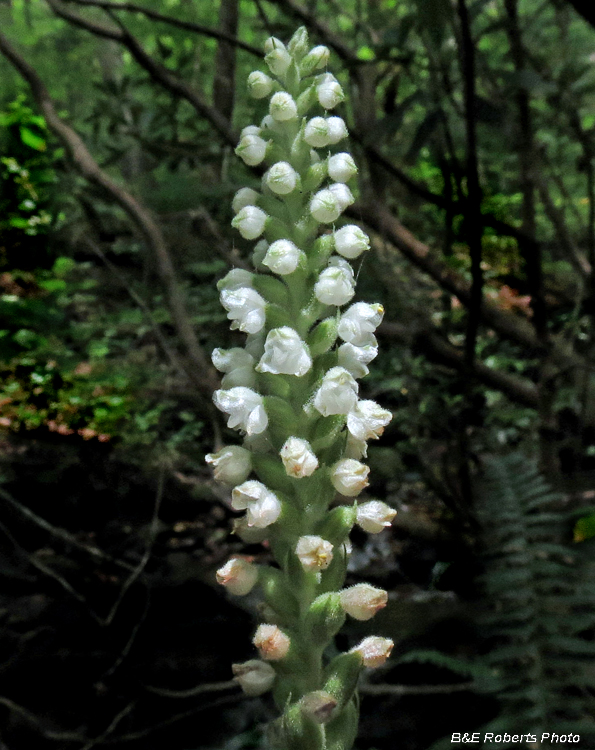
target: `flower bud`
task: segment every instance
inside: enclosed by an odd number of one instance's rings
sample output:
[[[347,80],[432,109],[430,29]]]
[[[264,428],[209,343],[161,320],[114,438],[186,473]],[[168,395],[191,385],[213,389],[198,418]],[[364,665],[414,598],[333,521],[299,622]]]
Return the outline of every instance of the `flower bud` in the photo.
[[[215,453],[207,454],[204,459],[208,464],[212,465],[215,479],[229,485],[236,485],[246,481],[252,469],[251,452],[240,446],[228,446]]]
[[[317,148],[326,147],[329,143],[329,133],[327,120],[321,117],[314,117],[307,122],[304,132],[304,139],[307,144],[313,147]]]
[[[271,37],[265,44],[265,51],[268,43],[269,47],[264,59],[270,70],[275,76],[284,76],[292,61],[291,56],[286,49],[284,44],[278,39]]]
[[[304,75],[308,75],[315,70],[323,68],[327,66],[330,56],[330,51],[328,47],[321,45],[319,45],[310,50],[310,51],[303,59],[300,66],[300,72]]]
[[[295,550],[296,554],[305,570],[316,572],[328,568],[333,559],[333,545],[319,536],[307,535],[299,538]]]
[[[234,218],[231,223],[234,228],[238,229],[242,237],[249,240],[258,238],[263,233],[267,218],[267,214],[256,206],[249,205],[242,208]]]
[[[336,490],[347,497],[356,497],[368,484],[367,477],[370,470],[368,466],[354,459],[343,459],[334,464],[331,470],[331,481]]]
[[[235,510],[246,510],[248,526],[255,526],[259,528],[266,528],[277,520],[281,512],[281,504],[276,495],[263,484],[256,480],[249,480],[233,489],[231,506]]]
[[[289,437],[281,449],[280,454],[287,475],[297,478],[301,478],[309,476],[315,471],[319,464],[318,460],[311,448],[310,444],[307,440],[295,437]]]
[[[294,33],[287,46],[287,48],[291,55],[296,56],[302,56],[306,54],[309,45],[308,34],[305,27],[301,25]]]
[[[333,223],[340,215],[342,210],[336,196],[330,189],[323,189],[315,194],[312,198],[310,204],[310,212],[315,219],[322,223]]]
[[[349,188],[344,183],[339,182],[331,184],[328,189],[334,196],[342,212],[349,206],[353,204],[355,200],[353,195]]]
[[[357,167],[350,153],[342,152],[329,157],[328,162],[328,171],[330,178],[339,183],[346,183],[357,174]]]
[[[370,249],[369,237],[356,225],[347,225],[334,232],[335,248],[337,253],[342,256],[349,259],[354,259],[358,257],[365,251]]]
[[[372,534],[380,533],[385,528],[390,527],[393,520],[397,513],[397,511],[391,508],[382,501],[374,500],[357,506],[357,524],[365,531]]]
[[[366,621],[370,619],[381,609],[386,606],[388,599],[387,591],[377,588],[365,583],[361,584],[357,584],[340,592],[341,604],[346,613],[355,619],[361,621]]]
[[[384,312],[384,308],[379,304],[369,304],[361,302],[353,304],[342,316],[338,328],[338,334],[343,340],[356,346],[376,345],[376,340],[372,334],[380,324],[382,320]]]
[[[269,108],[269,112],[272,118],[278,122],[283,122],[297,118],[297,107],[296,103],[289,93],[285,92],[277,92],[271,97]]]
[[[252,262],[254,266],[257,270],[265,270],[262,266],[263,261],[266,256],[269,246],[269,244],[266,240],[262,239],[255,245],[252,255]]]
[[[361,440],[377,439],[384,433],[384,428],[388,425],[392,418],[391,412],[382,408],[375,402],[370,400],[365,400],[359,402],[354,410],[348,415],[347,424],[349,431],[356,439]]]
[[[292,273],[296,270],[300,259],[301,253],[299,249],[291,240],[282,239],[274,242],[269,246],[262,260],[263,265],[267,266],[270,270],[279,275],[286,275]]]
[[[214,403],[219,410],[230,415],[226,426],[233,428],[238,427],[249,435],[262,433],[268,427],[268,418],[264,409],[262,396],[247,387],[235,387],[228,390],[217,390],[214,394]]]
[[[232,208],[235,215],[242,209],[247,206],[255,206],[258,198],[259,198],[259,193],[250,188],[244,187],[237,191],[234,196],[232,203]]]
[[[360,655],[363,661],[363,666],[371,668],[376,668],[383,665],[386,661],[390,654],[394,645],[392,639],[374,636],[363,639],[359,645],[352,649],[349,653],[356,653]]]
[[[222,290],[220,297],[221,304],[228,312],[227,316],[232,322],[231,329],[253,334],[258,332],[263,328],[266,318],[265,310],[266,300],[252,288],[240,288],[233,290]]]
[[[315,297],[324,304],[340,306],[346,304],[353,296],[355,292],[355,281],[353,271],[350,265],[346,261],[341,258],[335,256],[330,259],[328,267],[322,271],[314,288]]]
[[[276,133],[280,133],[283,129],[282,125],[272,118],[270,114],[267,114],[262,120],[260,126],[263,131],[270,131]],[[266,132],[265,135],[269,135]]]
[[[297,185],[298,175],[288,162],[277,162],[269,169],[264,178],[267,185],[272,192],[279,195],[286,195],[292,192]]]
[[[270,95],[273,89],[274,81],[267,75],[260,71],[254,71],[248,76],[247,83],[248,92],[250,96],[256,99],[261,99]]]
[[[354,378],[361,378],[366,376],[370,372],[367,366],[377,355],[378,351],[378,347],[373,345],[369,345],[362,347],[357,347],[349,343],[343,343],[338,350],[338,363],[352,374]]]
[[[357,400],[358,385],[352,376],[344,368],[336,367],[330,369],[325,375],[321,385],[314,398],[314,406],[319,413],[326,417],[339,414],[347,414],[355,408]]]
[[[276,674],[274,668],[269,664],[263,661],[257,660],[250,660],[244,663],[232,665],[232,671],[234,675],[234,680],[239,683],[244,693],[250,697],[255,697],[261,695],[271,689],[275,680]]]
[[[338,81],[331,75],[327,74],[323,81],[317,85],[317,95],[320,105],[325,109],[332,109],[345,99],[344,93]]]
[[[329,138],[329,144],[335,145],[348,136],[348,131],[343,119],[337,116],[333,116],[326,119]]]
[[[261,127],[254,125],[249,125],[244,127],[240,133],[240,141],[244,137],[250,135],[260,136],[261,132]]]
[[[335,698],[325,691],[319,690],[307,694],[300,700],[300,707],[302,712],[319,724],[326,724],[331,720],[334,710],[338,704]]]
[[[235,290],[244,287],[252,287],[254,276],[254,274],[246,270],[239,268],[234,268],[227,273],[224,277],[217,282],[217,288],[220,292],[224,290]]]
[[[253,387],[255,383],[254,362],[254,358],[244,349],[238,347],[227,350],[217,348],[213,351],[211,357],[213,363],[217,370],[226,373],[222,380],[222,387],[227,388],[239,386]]]
[[[240,141],[235,150],[236,155],[240,157],[248,166],[255,166],[261,163],[265,157],[267,146],[267,141],[256,135],[245,135]]]
[[[247,595],[255,585],[258,579],[258,567],[241,558],[232,558],[221,568],[216,573],[217,582],[221,585],[225,586],[231,594],[239,596]]]
[[[270,661],[275,661],[283,659],[289,651],[291,643],[289,637],[275,625],[267,624],[260,624],[253,639],[253,644],[258,648],[261,658]]]
[[[274,374],[281,374],[294,375],[300,377],[306,374],[312,368],[312,359],[306,345],[292,328],[286,326],[269,331],[265,343],[265,352],[256,368],[257,372],[268,372]]]

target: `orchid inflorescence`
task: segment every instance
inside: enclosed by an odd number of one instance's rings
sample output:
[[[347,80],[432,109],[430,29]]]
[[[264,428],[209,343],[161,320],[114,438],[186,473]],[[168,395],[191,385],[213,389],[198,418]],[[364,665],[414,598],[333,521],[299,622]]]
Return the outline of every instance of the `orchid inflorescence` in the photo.
[[[374,333],[383,317],[382,305],[357,302],[345,309],[355,294],[355,276],[350,262],[370,248],[369,238],[356,224],[335,225],[354,198],[347,184],[358,173],[353,157],[338,146],[348,135],[344,120],[328,113],[345,98],[339,82],[326,71],[330,50],[320,45],[308,50],[307,32],[301,27],[287,45],[272,37],[264,45],[270,75],[257,70],[248,77],[248,92],[256,99],[269,98],[269,110],[259,126],[245,127],[235,153],[249,166],[267,165],[260,192],[245,186],[233,197],[234,226],[246,240],[257,240],[251,257],[256,272],[233,268],[217,285],[232,328],[247,334],[245,348],[215,349],[212,362],[224,375],[213,402],[227,417],[227,425],[244,433],[243,446],[232,445],[206,457],[218,480],[232,486],[231,508],[246,512],[234,523],[234,531],[248,544],[267,540],[278,567],[257,566],[243,557],[234,557],[217,572],[217,579],[232,595],[246,595],[258,584],[265,595],[264,618],[252,640],[261,658],[232,666],[235,678],[248,696],[259,695],[271,689],[282,716],[270,726],[270,744],[283,750],[350,750],[357,731],[356,683],[361,668],[383,665],[393,645],[389,638],[369,637],[348,652],[329,658],[325,652],[347,616],[366,621],[387,603],[387,591],[363,583],[344,589],[350,531],[355,523],[369,533],[378,533],[391,524],[396,512],[380,500],[332,506],[338,492],[344,499],[357,497],[368,484],[367,441],[379,437],[393,415],[371,400],[359,400],[357,379],[365,376],[378,350]]]

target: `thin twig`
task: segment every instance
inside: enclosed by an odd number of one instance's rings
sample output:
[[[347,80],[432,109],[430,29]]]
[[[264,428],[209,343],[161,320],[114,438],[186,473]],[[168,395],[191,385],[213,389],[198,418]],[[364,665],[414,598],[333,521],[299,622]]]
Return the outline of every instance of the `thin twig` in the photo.
[[[146,685],[144,687],[147,691],[153,693],[166,697],[180,699],[192,697],[203,694],[224,691],[240,687],[234,679],[229,681],[214,683],[204,683],[189,689],[180,691]]]
[[[98,745],[103,744],[105,739],[109,737],[117,727],[120,722],[136,707],[136,701],[132,701],[119,712],[116,715],[105,730],[97,737],[88,741],[80,750],[91,750]]]
[[[472,690],[475,686],[475,682],[468,682],[464,683],[459,683],[443,685],[421,685],[417,686],[390,684],[371,684],[367,683],[360,686],[359,690],[361,694],[378,696],[385,695],[399,696],[410,695],[425,695],[448,694]]]

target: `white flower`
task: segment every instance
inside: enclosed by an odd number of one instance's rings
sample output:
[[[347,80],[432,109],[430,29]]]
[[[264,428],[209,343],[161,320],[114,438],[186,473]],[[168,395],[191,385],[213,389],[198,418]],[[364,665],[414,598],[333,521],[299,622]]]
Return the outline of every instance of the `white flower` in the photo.
[[[254,71],[248,76],[247,83],[248,92],[250,96],[256,99],[261,99],[267,97],[272,91],[275,82],[266,74],[260,71]]]
[[[233,290],[223,290],[220,296],[221,304],[228,312],[227,318],[232,321],[231,330],[237,329],[246,333],[257,333],[264,327],[266,316],[265,310],[266,300],[252,288],[240,288]]]
[[[331,470],[331,481],[336,490],[342,494],[349,497],[356,497],[368,484],[367,477],[370,470],[368,466],[354,459],[343,459],[334,464]]]
[[[375,668],[384,664],[390,655],[394,644],[391,639],[374,636],[363,639],[359,645],[351,649],[350,653],[357,653],[361,655],[364,667]]]
[[[252,468],[251,452],[240,446],[228,446],[215,453],[205,455],[205,460],[208,464],[212,465],[215,479],[226,484],[233,485],[240,484],[246,480],[250,473]]]
[[[214,394],[214,403],[219,410],[230,415],[226,426],[233,428],[238,427],[249,435],[262,433],[268,427],[268,418],[264,408],[262,396],[247,387],[235,387],[228,390],[217,390]]]
[[[397,511],[389,507],[386,503],[377,500],[373,500],[357,506],[357,523],[364,531],[374,534],[382,532],[384,528],[390,527],[393,520],[397,513]]]
[[[216,579],[219,584],[225,586],[230,593],[234,595],[241,596],[248,594],[255,585],[258,579],[258,567],[241,558],[232,558],[221,568],[216,573]]]
[[[318,84],[316,90],[319,103],[325,109],[331,109],[338,105],[344,98],[344,93],[338,81],[331,75],[327,74],[322,82]]]
[[[267,214],[259,208],[255,206],[248,205],[241,209],[231,222],[232,226],[238,230],[243,238],[248,240],[255,239],[263,233],[267,218]]]
[[[281,195],[286,195],[292,192],[295,188],[297,184],[298,174],[288,162],[278,162],[271,166],[271,167],[265,175],[265,181],[270,190],[276,194]]]
[[[255,360],[245,349],[237,347],[227,350],[217,348],[213,351],[211,357],[213,363],[217,370],[226,374],[222,380],[222,387],[227,388],[235,386],[245,386],[250,388],[254,386],[255,382],[254,364]]]
[[[272,118],[278,122],[283,122],[297,118],[297,107],[296,103],[290,94],[286,92],[277,92],[271,97],[269,108],[269,112]]]
[[[294,272],[296,269],[300,260],[301,252],[297,246],[289,240],[283,239],[274,242],[269,246],[262,260],[263,265],[267,266],[273,272],[280,275],[286,275]]]
[[[260,136],[261,132],[261,128],[255,125],[249,125],[244,127],[240,133],[240,141],[244,137],[248,135],[253,135]]]
[[[232,201],[232,208],[235,215],[242,209],[247,206],[254,206],[259,196],[259,193],[252,189],[245,186],[236,192]]]
[[[371,304],[359,302],[352,305],[341,317],[338,327],[338,334],[343,340],[356,346],[376,345],[376,340],[372,334],[381,323],[384,313],[384,308],[379,304]]]
[[[278,518],[281,512],[281,504],[276,495],[263,484],[256,480],[249,480],[232,489],[232,498],[231,505],[234,510],[247,510],[248,526],[255,526],[259,528],[264,528],[274,523]]]
[[[348,181],[357,174],[357,167],[350,153],[342,152],[329,157],[328,162],[328,171],[330,178],[339,183],[344,183]]]
[[[288,653],[291,643],[289,637],[275,625],[269,624],[260,624],[253,639],[253,643],[259,650],[261,658],[270,661],[276,661],[284,658]]]
[[[286,374],[300,377],[306,374],[312,367],[312,360],[307,346],[302,340],[296,331],[289,327],[286,326],[269,331],[265,343],[265,351],[255,370],[259,372],[268,372],[274,374]]]
[[[275,681],[276,673],[273,667],[269,664],[263,661],[254,659],[241,664],[232,664],[232,671],[234,675],[234,680],[239,683],[244,693],[250,697],[255,697],[261,695],[271,689]]]
[[[265,270],[261,267],[264,259],[267,253],[269,247],[269,243],[266,240],[262,239],[255,245],[252,255],[252,262],[254,266],[257,270]]]
[[[326,119],[329,137],[329,144],[335,145],[348,136],[348,131],[343,119],[337,116],[333,116]]]
[[[301,536],[298,541],[295,551],[304,569],[317,572],[328,568],[333,558],[333,545],[327,541],[318,536],[311,535]]]
[[[278,38],[270,37],[265,44],[265,50],[267,54],[265,56],[265,61],[272,73],[277,76],[281,76],[285,74],[291,63],[292,59],[284,44]]]
[[[330,51],[328,47],[320,45],[311,49],[303,59],[300,66],[302,73],[307,74],[318,69],[324,68],[328,63],[330,55]]]
[[[353,271],[348,262],[336,256],[330,259],[328,267],[322,271],[314,288],[314,292],[317,299],[323,304],[340,306],[346,304],[354,296],[355,290],[355,281]]]
[[[379,406],[376,402],[369,400],[364,400],[359,402],[354,410],[348,414],[347,423],[349,431],[356,439],[361,440],[377,439],[384,433],[384,428],[388,425],[392,418],[391,412]]]
[[[330,369],[325,375],[321,385],[314,398],[314,406],[324,417],[339,414],[347,414],[355,408],[357,401],[358,384],[347,370],[341,367],[336,367]]]
[[[312,198],[310,204],[310,212],[315,219],[322,223],[333,223],[340,215],[342,210],[335,194],[329,189],[323,189],[315,194]]]
[[[341,604],[346,613],[355,619],[361,621],[366,621],[370,619],[381,609],[386,606],[388,599],[387,591],[377,588],[365,583],[361,584],[357,584],[340,592]]]
[[[370,246],[369,238],[357,225],[347,225],[334,232],[335,248],[337,253],[346,258],[351,259],[359,257],[364,251],[369,250]]]
[[[295,437],[289,437],[281,449],[280,454],[286,473],[290,476],[297,478],[301,478],[309,476],[315,471],[319,464],[316,456],[313,452],[309,442],[303,439]]]
[[[245,135],[240,141],[234,152],[248,165],[253,166],[260,164],[265,157],[267,146],[267,142],[258,135]]]
[[[357,347],[349,343],[343,343],[338,350],[338,364],[350,372],[354,378],[362,378],[369,374],[369,370],[367,366],[377,355],[378,351],[378,347],[374,345],[368,345],[361,347]]]
[[[351,191],[344,183],[337,182],[330,185],[328,190],[334,195],[342,213],[348,206],[353,204],[355,200]]]
[[[304,132],[304,139],[307,144],[313,147],[318,148],[323,147],[329,144],[329,132],[327,122],[327,120],[321,117],[314,117],[307,122]]]
[[[229,290],[233,290],[245,287],[251,287],[254,276],[254,274],[246,270],[239,268],[234,268],[227,273],[217,284],[218,291]]]

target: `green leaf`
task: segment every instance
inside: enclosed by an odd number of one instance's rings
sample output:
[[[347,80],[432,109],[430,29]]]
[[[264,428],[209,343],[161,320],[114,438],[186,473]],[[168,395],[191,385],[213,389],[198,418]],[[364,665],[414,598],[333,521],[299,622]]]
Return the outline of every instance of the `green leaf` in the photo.
[[[35,133],[24,125],[19,126],[20,137],[23,143],[27,146],[37,151],[45,151],[47,147],[45,139]]]

